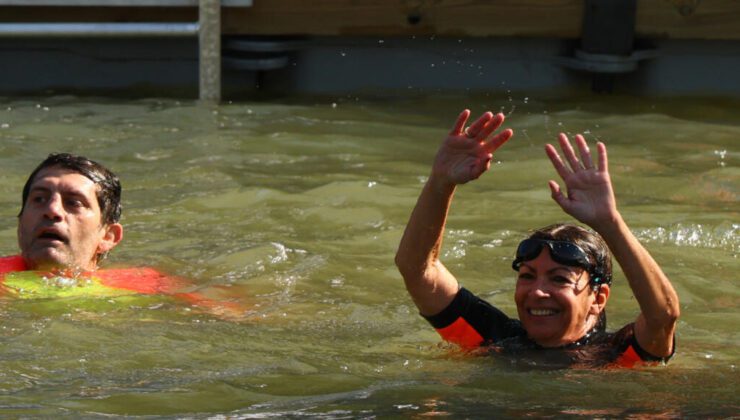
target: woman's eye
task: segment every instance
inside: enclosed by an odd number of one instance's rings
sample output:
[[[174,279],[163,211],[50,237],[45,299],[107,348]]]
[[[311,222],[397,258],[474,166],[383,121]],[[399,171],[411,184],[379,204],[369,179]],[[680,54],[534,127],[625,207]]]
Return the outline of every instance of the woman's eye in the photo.
[[[518,277],[518,280],[532,280],[536,277],[533,274],[529,273],[520,273]]]
[[[556,276],[552,279],[556,284],[563,285],[569,285],[573,283],[569,278],[562,276]]]

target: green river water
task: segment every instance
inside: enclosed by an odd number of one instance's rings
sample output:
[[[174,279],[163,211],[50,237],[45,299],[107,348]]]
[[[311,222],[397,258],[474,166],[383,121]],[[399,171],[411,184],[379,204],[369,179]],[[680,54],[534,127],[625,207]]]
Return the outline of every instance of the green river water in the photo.
[[[106,262],[107,266],[150,266],[191,280],[193,288],[219,301],[239,305],[244,311],[228,316],[164,297],[0,299],[0,417],[87,418],[129,416],[176,418],[284,418],[549,417],[604,418],[653,416],[735,418],[739,415],[740,307],[739,263],[740,101],[720,98],[648,98],[609,96],[511,96],[291,98],[210,106],[170,99],[133,101],[68,97],[0,99],[0,254],[17,254],[15,232],[22,185],[31,170],[50,152],[65,151],[86,155],[112,168],[123,182],[125,239]],[[667,366],[609,370],[555,369],[491,357],[471,357],[445,345],[415,310],[392,259],[437,147],[461,109],[469,107],[476,116],[486,109],[505,112],[516,137],[496,154],[492,171],[458,190],[448,226],[442,260],[465,286],[514,316],[514,273],[510,267],[514,247],[529,229],[569,219],[550,199],[546,182],[556,176],[542,149],[560,130],[606,141],[618,200],[626,220],[666,271],[680,295],[682,313],[677,332],[677,354]],[[608,306],[610,330],[634,320],[639,310],[622,275],[617,272]]]

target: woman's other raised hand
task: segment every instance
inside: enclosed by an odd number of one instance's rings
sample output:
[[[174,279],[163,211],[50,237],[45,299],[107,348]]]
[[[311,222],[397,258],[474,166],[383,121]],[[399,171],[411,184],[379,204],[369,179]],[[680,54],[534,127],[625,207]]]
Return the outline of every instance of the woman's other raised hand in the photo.
[[[598,231],[607,224],[612,223],[618,216],[615,197],[609,173],[606,147],[602,142],[597,143],[598,162],[594,164],[589,147],[583,136],[579,134],[574,137],[580,157],[576,153],[568,137],[560,132],[558,139],[565,161],[561,158],[554,146],[547,144],[545,148],[546,153],[560,177],[563,181],[566,189],[565,194],[559,184],[553,180],[549,181],[552,197],[565,212]]]

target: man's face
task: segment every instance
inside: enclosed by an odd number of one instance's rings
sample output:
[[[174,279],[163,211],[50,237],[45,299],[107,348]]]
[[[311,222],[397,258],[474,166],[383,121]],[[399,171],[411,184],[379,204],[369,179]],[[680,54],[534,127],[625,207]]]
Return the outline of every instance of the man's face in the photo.
[[[117,242],[110,244],[110,226],[102,224],[101,212],[96,195],[99,186],[85,176],[73,171],[55,166],[42,169],[33,180],[24,209],[19,218],[18,239],[22,254],[30,269],[47,269],[57,267],[77,268],[85,270],[93,270],[97,268],[97,255],[111,249]]]

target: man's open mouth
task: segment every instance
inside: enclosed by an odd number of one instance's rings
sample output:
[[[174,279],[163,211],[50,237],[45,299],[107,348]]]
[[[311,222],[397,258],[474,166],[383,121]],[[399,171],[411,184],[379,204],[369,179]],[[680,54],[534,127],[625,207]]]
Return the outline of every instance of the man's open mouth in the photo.
[[[46,231],[48,232],[43,232],[37,237],[40,239],[52,241],[57,241],[65,243],[67,243],[67,241],[66,237],[65,237],[60,234],[50,231]]]

